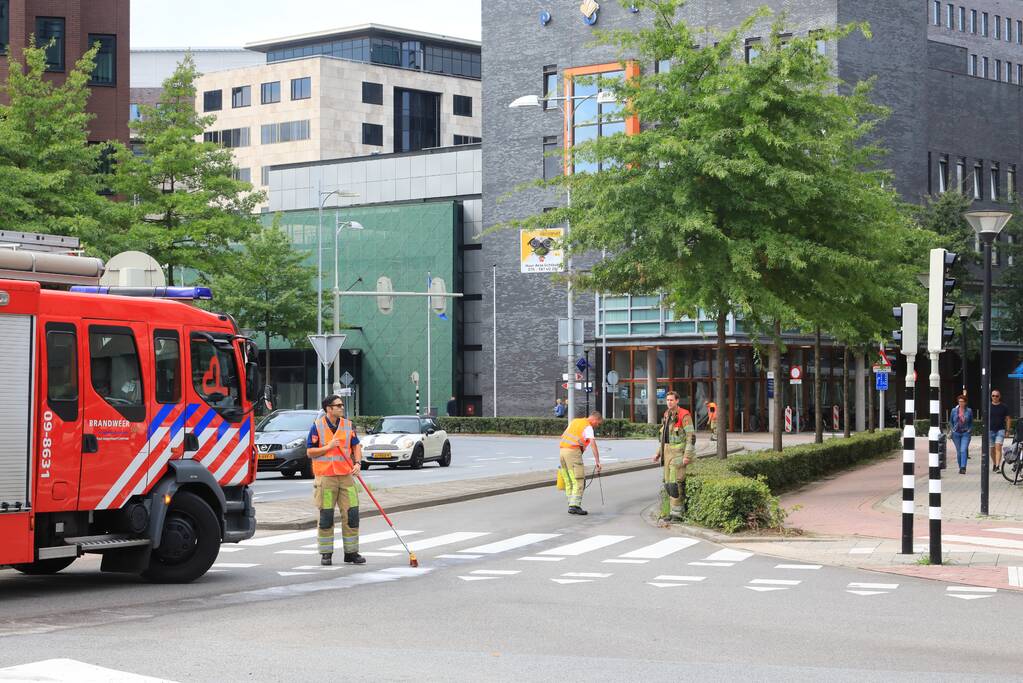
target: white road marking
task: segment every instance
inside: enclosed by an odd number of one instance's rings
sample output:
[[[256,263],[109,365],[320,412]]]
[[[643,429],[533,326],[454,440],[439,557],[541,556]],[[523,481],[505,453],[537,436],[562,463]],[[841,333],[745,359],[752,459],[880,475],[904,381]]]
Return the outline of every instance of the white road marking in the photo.
[[[539,555],[576,556],[621,542],[632,538],[632,536],[602,535],[599,535],[577,542],[541,552]]]
[[[876,548],[853,548],[848,551],[848,554],[872,554]]]
[[[544,557],[529,556],[525,557],[517,558],[522,561],[542,561],[553,562],[560,561],[566,559],[563,557]]]
[[[625,559],[660,559],[674,553],[690,547],[699,543],[698,539],[682,537],[665,539],[651,545],[620,555],[619,557]]]
[[[649,560],[643,559],[623,559],[618,558],[614,559],[608,559],[601,561],[604,563],[631,564],[645,564],[649,562]]]
[[[388,530],[383,532],[377,532],[360,536],[360,546],[380,541],[394,539],[395,535],[393,531]],[[415,535],[423,533],[422,531],[410,530],[398,530],[398,533],[403,537]],[[313,543],[314,544],[303,545],[302,548],[309,549],[317,548],[319,544]],[[335,537],[341,536],[342,530],[335,530]]]
[[[753,591],[762,592],[768,592],[773,591],[788,590],[788,588],[784,587],[753,586],[747,585],[743,587]]]
[[[499,576],[510,575],[515,575],[521,573],[521,570],[475,570],[469,573],[476,575],[495,575]]]
[[[439,559],[478,559],[484,556],[483,555],[475,554],[445,554],[436,556]]]
[[[947,596],[950,597],[957,598],[965,600],[969,600],[982,599],[992,597],[992,594],[968,594],[952,593],[948,593]]]
[[[233,552],[238,552],[244,549],[243,548],[232,546],[224,546],[222,545],[219,552],[223,553],[224,552],[230,553]]]
[[[39,661],[0,669],[0,680],[11,681],[75,681],[79,683],[172,683],[167,679],[160,679],[97,666],[71,659],[60,658]]]
[[[258,563],[214,563],[212,567],[220,569],[231,569],[235,568],[239,569],[250,568],[260,566]]]
[[[291,542],[298,540],[303,540],[316,536],[316,529],[306,530],[282,534],[252,538],[242,541],[237,545],[246,547],[253,546],[259,547]]]
[[[817,570],[822,568],[822,565],[796,564],[779,564],[775,566],[775,569],[784,569],[807,570]]]
[[[855,590],[847,589],[845,592],[862,596],[866,596],[882,594],[888,594],[890,591],[860,590]]]
[[[753,556],[753,553],[730,549],[723,549],[708,556],[705,560],[710,561],[739,562]]]
[[[489,532],[455,532],[408,543],[409,550],[414,551],[423,550],[473,539],[489,534]],[[404,550],[403,546],[399,544],[385,547],[382,549],[386,551],[395,550]]]
[[[551,581],[561,584],[572,584],[577,583],[592,582],[592,579],[562,579],[552,578]]]
[[[458,578],[465,581],[475,581],[494,580],[500,578],[495,576],[469,576],[459,575]]]
[[[703,576],[690,576],[668,575],[659,575],[653,580],[658,581],[668,581],[691,582],[698,582],[707,579]]]
[[[851,582],[848,584],[848,588],[868,589],[893,590],[898,588],[899,584],[883,583],[855,582]]]
[[[1007,568],[1008,572],[1008,581],[1010,585],[1018,587],[1023,586],[1023,568],[1014,566],[1010,566]]]
[[[588,578],[607,578],[612,576],[614,574],[608,573],[577,572],[568,572],[561,575],[565,577]]]
[[[689,584],[681,583],[673,583],[651,582],[645,582],[649,585],[654,586],[660,588],[674,587],[681,586],[686,586]]]
[[[400,553],[394,552],[370,551],[363,551],[359,552],[364,556],[373,557],[393,557],[398,555]]]
[[[1019,549],[1023,549],[1023,541],[991,537],[972,536],[960,535],[948,535],[942,534],[942,540],[965,543],[976,545],[1002,548]]]
[[[304,570],[329,571],[336,571],[344,568],[342,564],[335,565],[324,566],[320,565],[304,565],[292,568],[295,570],[303,571]]]
[[[992,528],[990,529],[985,529],[985,531],[1004,533],[1020,535],[1023,535],[1023,528]]]
[[[277,571],[278,575],[284,577],[300,575],[311,575],[316,572],[298,571]]]
[[[696,561],[687,563],[691,566],[700,566],[723,567],[729,567],[734,566],[735,562],[716,562]]]
[[[537,543],[557,537],[561,535],[556,533],[530,533],[517,536],[501,541],[466,549],[464,552],[468,553],[495,554]]]
[[[753,579],[748,583],[756,585],[769,585],[792,586],[800,584],[800,580],[770,579]]]
[[[951,586],[946,588],[947,592],[978,593],[996,593],[998,589],[989,587],[965,586]]]
[[[275,551],[274,555],[275,554],[302,555],[314,555],[319,554],[317,550],[288,549],[286,550]]]

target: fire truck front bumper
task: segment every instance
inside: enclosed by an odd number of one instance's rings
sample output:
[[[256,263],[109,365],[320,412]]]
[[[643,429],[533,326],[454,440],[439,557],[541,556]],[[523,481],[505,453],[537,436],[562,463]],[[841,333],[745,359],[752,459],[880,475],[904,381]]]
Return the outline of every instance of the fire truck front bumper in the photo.
[[[249,486],[239,486],[224,488],[226,501],[225,520],[223,542],[228,543],[236,543],[250,538],[254,535],[256,528],[256,521],[252,490]]]

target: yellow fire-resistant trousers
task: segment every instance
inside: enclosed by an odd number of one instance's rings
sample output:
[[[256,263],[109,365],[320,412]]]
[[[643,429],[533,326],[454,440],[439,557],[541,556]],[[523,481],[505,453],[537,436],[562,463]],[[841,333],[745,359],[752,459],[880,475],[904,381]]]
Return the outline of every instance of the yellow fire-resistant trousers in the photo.
[[[663,482],[670,501],[670,512],[671,516],[679,518],[683,517],[685,506],[685,489],[686,467],[683,463],[684,450],[667,447],[663,447],[662,455],[663,465]]]
[[[567,449],[563,448],[559,450],[560,460],[560,466],[565,485],[565,492],[568,499],[568,505],[580,507],[585,487],[585,471],[581,451],[577,449]]]
[[[318,551],[322,554],[332,554],[334,547],[334,516],[335,506],[340,510],[342,519],[342,537],[343,547],[346,554],[358,552],[359,538],[359,505],[358,492],[353,476],[349,475],[334,475],[317,477],[314,486],[314,502],[319,513],[318,528]]]

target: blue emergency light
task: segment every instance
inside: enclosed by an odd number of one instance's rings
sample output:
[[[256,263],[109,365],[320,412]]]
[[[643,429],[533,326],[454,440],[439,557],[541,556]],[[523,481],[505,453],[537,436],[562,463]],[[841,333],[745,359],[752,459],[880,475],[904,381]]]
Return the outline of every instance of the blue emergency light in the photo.
[[[124,296],[181,300],[213,300],[211,288],[207,287],[131,287],[106,286],[72,286],[70,292],[93,294],[104,294]]]

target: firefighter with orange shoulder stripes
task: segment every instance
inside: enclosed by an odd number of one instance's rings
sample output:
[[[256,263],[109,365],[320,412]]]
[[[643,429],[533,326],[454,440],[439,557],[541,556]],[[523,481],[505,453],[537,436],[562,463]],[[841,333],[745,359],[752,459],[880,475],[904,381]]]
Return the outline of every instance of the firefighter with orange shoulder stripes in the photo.
[[[352,423],[344,417],[344,404],[342,398],[332,394],[323,399],[322,406],[324,413],[315,420],[307,439],[307,451],[315,477],[314,502],[319,513],[318,526],[318,549],[321,555],[321,566],[331,566],[334,547],[334,507],[340,509],[342,519],[342,538],[345,563],[364,564],[367,560],[358,552],[359,538],[359,508],[358,491],[352,473],[361,465],[362,449]]]
[[[669,391],[666,396],[667,409],[663,417],[659,437],[658,449],[653,459],[654,463],[663,462],[663,483],[669,499],[670,509],[669,514],[665,521],[682,521],[685,513],[686,499],[686,467],[695,457],[696,432],[690,412],[686,409],[679,406],[680,395],[675,391]]]
[[[588,514],[581,506],[585,485],[585,473],[582,455],[589,446],[592,451],[597,472],[601,471],[600,459],[594,431],[602,423],[603,418],[600,412],[594,411],[586,418],[577,418],[570,421],[560,440],[560,466],[568,502],[568,513],[578,515]]]

